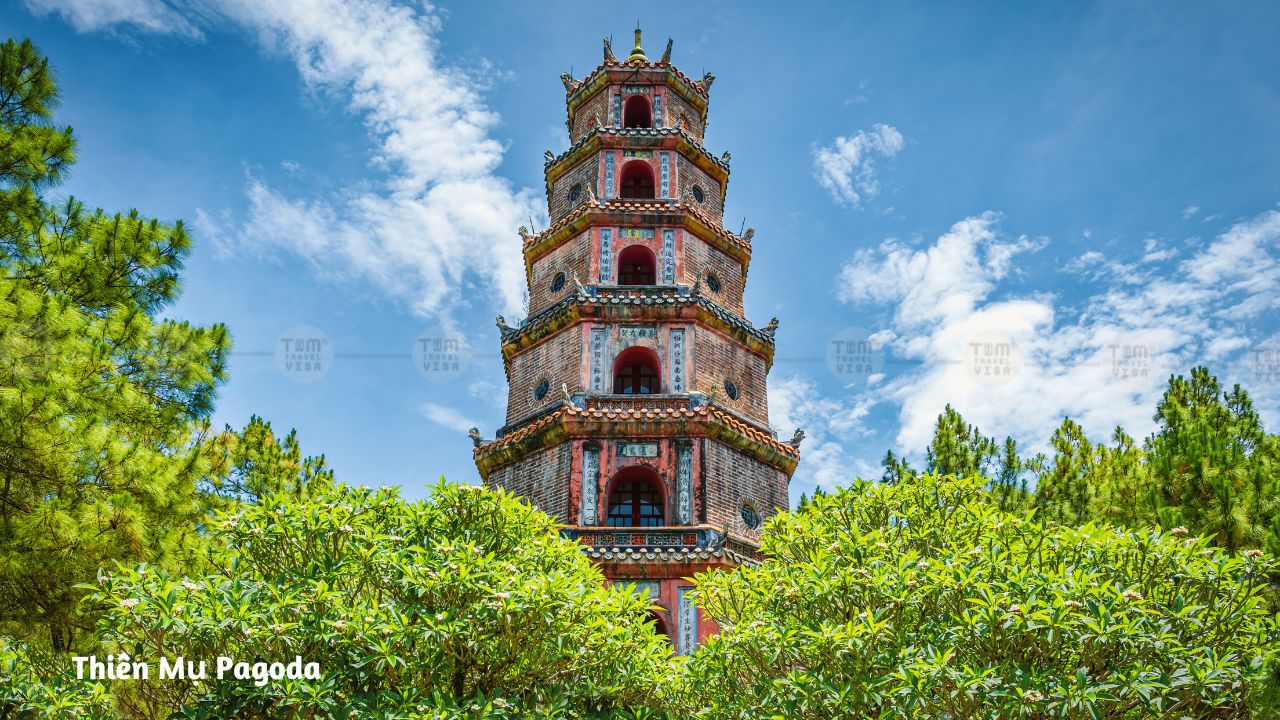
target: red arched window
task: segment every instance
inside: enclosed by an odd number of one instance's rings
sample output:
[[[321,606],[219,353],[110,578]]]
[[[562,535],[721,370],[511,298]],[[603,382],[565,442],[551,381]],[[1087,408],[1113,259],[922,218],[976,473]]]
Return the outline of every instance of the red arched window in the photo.
[[[653,470],[643,467],[630,467],[622,470],[613,478],[609,499],[609,506],[606,525],[612,527],[659,527],[665,524],[664,502],[658,477]]]
[[[650,615],[654,622],[654,628],[656,633],[666,637],[669,639],[669,634],[665,622],[659,613],[651,611]]]
[[[632,347],[622,352],[614,364],[614,394],[656,394],[660,392],[660,368],[657,356],[650,350],[640,347]]]
[[[625,128],[652,128],[652,116],[650,102],[644,95],[633,95],[627,99],[624,105],[623,114]]]
[[[656,271],[655,273],[656,258],[653,252],[645,246],[639,245],[634,245],[624,248],[619,254],[618,285],[651,285],[655,284]]]
[[[624,199],[655,199],[655,181],[653,171],[648,162],[641,160],[632,160],[623,167],[621,175],[621,182],[620,197]]]

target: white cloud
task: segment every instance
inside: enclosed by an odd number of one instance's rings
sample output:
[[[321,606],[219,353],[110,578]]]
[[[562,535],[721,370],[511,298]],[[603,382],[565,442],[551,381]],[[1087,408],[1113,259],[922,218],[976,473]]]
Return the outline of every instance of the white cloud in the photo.
[[[1196,205],[1190,205],[1183,209],[1182,216],[1184,219],[1188,219],[1200,212],[1201,208]]]
[[[445,406],[430,402],[425,402],[421,407],[421,414],[430,421],[447,429],[463,433],[467,432],[474,427],[478,427],[478,423],[464,416],[455,409]]]
[[[778,428],[780,437],[788,439],[795,428],[803,428],[807,434],[802,444],[801,461],[792,482],[793,491],[811,493],[814,487],[821,487],[825,490],[847,485],[856,477],[871,479],[880,477],[880,471],[862,458],[854,458],[846,452],[847,440],[866,435],[868,431],[864,421],[873,403],[866,399],[841,401],[822,395],[812,381],[801,376],[789,376],[771,381],[769,388],[769,413],[774,426]]]
[[[1115,284],[1084,299],[1079,312],[1065,318],[1054,296],[998,297],[996,291],[1016,254],[1039,247],[1025,238],[1002,239],[994,214],[964,219],[926,248],[914,251],[891,239],[875,250],[859,253],[839,274],[841,299],[893,307],[889,344],[892,354],[917,366],[885,383],[874,395],[899,405],[898,447],[917,453],[928,443],[936,416],[948,402],[989,434],[1012,435],[1023,444],[1041,448],[1065,415],[1079,421],[1096,439],[1105,439],[1117,424],[1140,437],[1150,430],[1152,412],[1170,373],[1186,373],[1194,364],[1207,364],[1221,375],[1233,375],[1246,348],[1258,346],[1248,335],[1259,317],[1272,310],[1280,284],[1280,212],[1268,211],[1221,234],[1164,275],[1114,276]],[[1275,384],[1251,388],[1263,407],[1274,407]],[[978,375],[990,363],[1004,360],[1012,370],[1009,376]],[[1127,266],[1087,253],[1077,264]]]
[[[504,146],[490,134],[499,120],[481,99],[482,81],[444,63],[439,56],[439,19],[432,9],[403,6],[388,0],[209,0],[202,17],[188,9],[201,23],[238,25],[255,35],[265,48],[291,58],[307,87],[343,101],[348,111],[363,119],[377,150],[369,163],[385,175],[374,190],[362,185],[321,197],[296,197],[251,176],[245,185],[250,205],[246,217],[237,220],[218,210],[198,213],[197,229],[219,243],[223,252],[295,253],[324,277],[363,281],[423,316],[447,316],[464,282],[477,281],[492,299],[493,309],[515,317],[522,311],[523,266],[516,228],[530,217],[545,218],[539,191],[515,188],[495,174]],[[85,30],[127,23],[153,32],[172,32],[173,7],[154,0],[112,0],[104,11],[83,0],[28,0],[44,12],[57,11]]]
[[[866,200],[876,196],[879,192],[879,184],[876,174],[876,157],[894,157],[904,146],[903,136],[894,127],[884,124],[876,124],[870,132],[860,131],[853,135],[837,137],[833,145],[826,147],[815,147],[813,151],[815,177],[820,184],[829,191],[836,202],[857,208]]]
[[[173,34],[197,37],[201,35],[197,26],[171,5],[163,0],[23,0],[23,4],[32,12],[39,15],[57,14],[80,32],[91,32],[110,28],[116,25],[130,25],[151,33]]]

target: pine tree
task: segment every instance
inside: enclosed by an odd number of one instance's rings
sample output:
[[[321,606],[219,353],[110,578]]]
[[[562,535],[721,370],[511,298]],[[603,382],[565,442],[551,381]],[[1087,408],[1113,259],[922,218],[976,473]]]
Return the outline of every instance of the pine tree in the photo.
[[[960,414],[948,404],[937,420],[934,437],[926,453],[926,472],[965,477],[972,475],[990,476],[996,462],[998,451],[995,441],[982,435],[977,427],[966,423]]]
[[[57,91],[46,60],[29,41],[9,41],[0,46],[0,630],[47,645],[56,652],[71,650],[89,634],[76,605],[84,590],[76,588],[116,561],[165,563],[189,555],[197,538],[193,528],[202,504],[194,485],[207,466],[201,447],[218,384],[223,380],[229,341],[223,326],[201,327],[157,317],[177,297],[179,272],[191,242],[181,223],[166,224],[131,212],[121,215],[88,210],[75,198],[52,202],[45,194],[62,180],[76,153],[72,131],[53,122]]]

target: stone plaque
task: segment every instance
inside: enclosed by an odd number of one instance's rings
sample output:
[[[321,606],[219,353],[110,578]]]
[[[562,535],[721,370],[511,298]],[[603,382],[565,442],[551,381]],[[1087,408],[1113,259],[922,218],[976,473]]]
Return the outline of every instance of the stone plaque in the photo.
[[[665,119],[663,113],[663,94],[655,94],[653,101],[653,123],[655,127],[660,128],[665,127]]]
[[[605,177],[604,198],[612,198],[614,195],[615,173],[615,159],[613,151],[606,151],[605,156]]]
[[[649,150],[623,150],[623,158],[651,158],[653,155],[653,151]]]
[[[665,199],[670,197],[670,153],[662,153],[660,157],[660,197]]]
[[[656,339],[656,328],[653,326],[634,326],[628,327],[624,326],[619,328],[619,340]]]
[[[677,522],[681,524],[693,524],[692,446],[689,440],[677,441]]]
[[[623,86],[621,89],[623,94],[648,94],[652,91],[650,86]]]
[[[619,231],[620,238],[627,239],[651,239],[655,237],[655,230],[651,228],[621,228]]]
[[[612,249],[612,230],[608,228],[604,228],[599,230],[600,236],[599,282],[603,283],[607,283],[611,282]]]
[[[662,266],[662,282],[665,284],[675,284],[675,231],[671,229],[666,229],[663,231]]]
[[[677,654],[681,656],[692,656],[698,647],[697,626],[697,609],[690,596],[693,587],[679,587],[678,591],[677,614],[677,624],[678,628],[676,642]]]
[[[582,525],[595,525],[598,521],[597,516],[599,469],[599,447],[584,446],[583,453],[583,465],[580,514]]]
[[[655,443],[622,443],[617,446],[620,457],[639,458],[656,458],[658,454],[658,445]]]
[[[613,100],[613,116],[611,125],[617,127],[621,127],[622,123],[622,100],[621,95],[614,95]]]
[[[685,362],[685,331],[681,327],[670,330],[670,345],[669,349],[670,363],[670,380],[672,393],[682,393],[686,391]]]
[[[604,362],[604,351],[606,340],[606,330],[602,328],[592,328],[590,342],[591,364],[591,389],[595,392],[603,392],[604,384],[603,366]]]

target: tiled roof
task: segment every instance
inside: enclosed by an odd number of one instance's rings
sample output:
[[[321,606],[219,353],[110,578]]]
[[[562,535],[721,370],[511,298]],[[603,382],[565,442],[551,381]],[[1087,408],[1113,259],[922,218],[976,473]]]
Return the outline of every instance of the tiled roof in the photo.
[[[706,405],[694,408],[634,409],[609,408],[605,409],[584,409],[572,404],[566,404],[557,410],[536,421],[522,427],[511,434],[498,438],[475,449],[475,454],[479,456],[504,445],[516,443],[568,418],[594,419],[615,421],[624,420],[675,421],[699,418],[717,422],[762,445],[797,460],[800,451],[791,445],[776,439],[771,434],[714,405]]]
[[[726,549],[700,549],[687,547],[653,548],[643,548],[596,546],[583,546],[583,552],[589,558],[596,561],[647,562],[645,561],[668,563],[675,561],[700,561],[727,560],[738,565],[753,566],[759,565],[759,561],[748,556]]]
[[[584,77],[579,85],[571,90],[566,89],[567,100],[584,87],[587,87],[597,74],[608,69],[626,69],[640,67],[639,63],[630,63],[619,60],[611,62],[607,61],[598,66]],[[649,62],[642,67],[657,69],[666,69],[672,72],[695,92],[705,98],[709,98],[709,93],[677,68],[669,63],[657,63]]]
[[[696,207],[682,201],[661,199],[656,200],[616,199],[594,202],[589,198],[540,233],[526,236],[524,242],[526,248],[535,245],[543,239],[550,236],[588,212],[601,209],[611,212],[634,212],[648,214],[675,214],[686,213],[696,218],[705,225],[713,230],[723,239],[747,251],[751,249],[750,241],[723,228],[722,224]]]
[[[503,331],[502,338],[504,343],[518,338],[525,333],[552,318],[572,305],[627,306],[639,307],[684,306],[696,304],[710,312],[715,317],[741,331],[771,346],[775,344],[775,336],[766,329],[756,328],[743,318],[703,295],[693,295],[687,288],[678,287],[668,290],[629,294],[621,294],[614,292],[594,294],[585,294],[578,290],[542,311],[528,318],[511,332]]]
[[[723,160],[712,155],[701,142],[681,128],[666,127],[660,128],[621,128],[609,126],[601,126],[593,129],[577,142],[572,145],[560,155],[546,161],[545,166],[549,167],[573,153],[590,141],[597,135],[612,135],[630,137],[649,137],[682,136],[692,145],[708,158],[724,169],[727,174],[730,170],[730,165]]]

